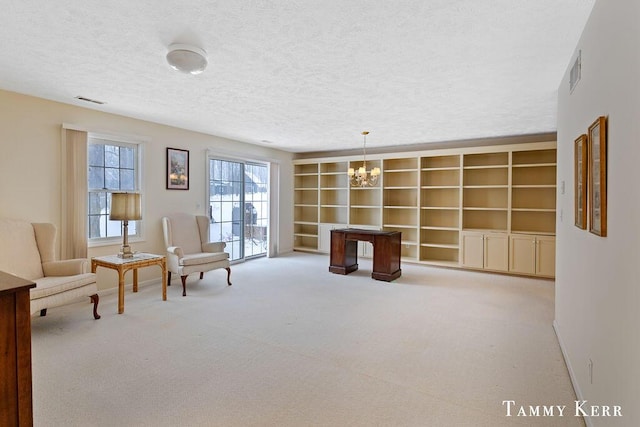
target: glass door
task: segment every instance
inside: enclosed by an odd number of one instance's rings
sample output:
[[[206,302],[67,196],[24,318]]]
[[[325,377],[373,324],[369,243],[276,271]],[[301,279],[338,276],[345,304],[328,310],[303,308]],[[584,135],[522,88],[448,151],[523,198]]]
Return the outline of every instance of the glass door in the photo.
[[[267,234],[269,220],[268,197],[268,167],[263,164],[252,164],[246,163],[244,173],[245,182],[244,193],[244,238],[245,258],[257,256],[263,256],[267,254]]]
[[[225,250],[230,254],[230,261],[267,255],[268,217],[268,166],[263,164],[209,158],[209,197],[210,237],[211,241],[224,241],[227,245]]]

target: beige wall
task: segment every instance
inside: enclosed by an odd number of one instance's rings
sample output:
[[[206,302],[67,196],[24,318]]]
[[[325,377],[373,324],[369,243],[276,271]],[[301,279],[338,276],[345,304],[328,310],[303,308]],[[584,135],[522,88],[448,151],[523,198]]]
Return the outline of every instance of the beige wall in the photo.
[[[563,213],[557,228],[556,312],[555,324],[578,394],[592,404],[622,406],[623,419],[591,418],[587,420],[593,426],[640,426],[640,410],[637,403],[640,392],[640,202],[638,187],[640,180],[640,90],[637,81],[640,74],[639,28],[640,1],[608,1],[598,0],[577,47],[582,57],[582,77],[573,92],[569,94],[569,70],[565,75],[559,88],[558,121],[558,183],[565,183],[565,194],[558,195],[558,211]],[[591,123],[600,115],[608,116],[608,237],[600,237],[573,226],[574,194],[573,140],[588,130]],[[589,369],[590,360],[593,367],[591,378]]]
[[[274,228],[278,236],[271,244],[280,253],[292,251],[292,170],[290,153],[125,117],[0,90],[0,175],[0,217],[23,219],[35,222],[51,222],[61,227],[61,129],[64,122],[90,131],[142,138],[146,141],[144,145],[143,181],[144,213],[144,241],[132,243],[134,250],[160,253],[164,252],[160,219],[164,214],[181,211],[205,215],[207,207],[206,158],[208,150],[223,156],[271,162],[279,171],[282,178],[272,177],[272,196],[280,201],[271,208],[273,219],[278,218]],[[190,191],[165,190],[166,146],[190,150]],[[118,284],[114,272],[100,270],[98,279],[101,290]],[[89,256],[117,253],[118,245],[90,248]],[[140,280],[158,280],[158,273],[150,268],[140,270]]]

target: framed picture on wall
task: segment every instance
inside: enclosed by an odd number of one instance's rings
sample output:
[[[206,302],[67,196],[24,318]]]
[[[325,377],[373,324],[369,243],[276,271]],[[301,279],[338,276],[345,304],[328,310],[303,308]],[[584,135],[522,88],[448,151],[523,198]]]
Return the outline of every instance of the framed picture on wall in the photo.
[[[607,184],[606,180],[607,172],[607,140],[606,117],[601,116],[589,127],[588,134],[588,166],[589,164],[588,179],[589,209],[589,231],[600,236],[605,237],[607,233]]]
[[[587,135],[583,134],[574,141],[574,166],[575,180],[574,185],[575,213],[575,225],[581,229],[586,229],[587,225],[587,181],[588,171],[587,166],[588,152]]]
[[[167,148],[166,162],[166,188],[168,189],[189,190],[189,151],[180,149],[171,148]]]

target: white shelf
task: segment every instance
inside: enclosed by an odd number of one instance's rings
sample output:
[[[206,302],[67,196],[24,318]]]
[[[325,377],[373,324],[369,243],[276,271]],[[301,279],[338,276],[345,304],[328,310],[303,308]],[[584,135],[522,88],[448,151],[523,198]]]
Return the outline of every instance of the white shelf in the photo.
[[[512,208],[511,210],[515,212],[556,212],[556,209],[552,209],[534,208]]]
[[[420,209],[427,210],[453,210],[458,211],[460,208],[457,206],[446,206],[442,207],[436,206],[430,206],[426,207],[422,206],[424,207],[420,207]]]
[[[465,185],[461,188],[466,189],[486,189],[493,188],[502,189],[506,189],[510,187],[507,185]]]
[[[461,168],[458,166],[454,166],[456,167],[442,167],[426,168],[422,168],[419,170],[424,171],[441,171],[454,170],[458,170]]]
[[[549,188],[554,189],[558,186],[554,185],[512,185],[513,190],[514,189],[523,188]]]
[[[471,232],[492,233],[502,233],[507,234],[508,230],[506,229],[482,228],[464,228],[460,231],[466,232],[467,231]]]
[[[470,170],[489,169],[508,169],[508,165],[484,165],[480,166],[464,166],[463,169],[466,170]]]
[[[423,243],[419,246],[426,247],[442,248],[455,249],[459,249],[459,245],[448,244],[428,243]]]
[[[515,168],[521,168],[540,167],[555,167],[558,165],[555,163],[533,163],[531,164],[513,164],[512,167]]]
[[[408,169],[386,169],[385,168],[384,173],[390,173],[407,172],[416,172],[419,170],[416,168],[410,168]]]
[[[452,231],[457,231],[460,229],[457,227],[452,227],[432,226],[421,226],[420,228],[423,230],[433,230]]]
[[[508,211],[508,208],[499,208],[481,207],[464,207],[463,210],[476,211]]]
[[[418,243],[414,241],[405,240],[403,239],[401,243],[404,247],[404,245],[413,246],[418,246]]]

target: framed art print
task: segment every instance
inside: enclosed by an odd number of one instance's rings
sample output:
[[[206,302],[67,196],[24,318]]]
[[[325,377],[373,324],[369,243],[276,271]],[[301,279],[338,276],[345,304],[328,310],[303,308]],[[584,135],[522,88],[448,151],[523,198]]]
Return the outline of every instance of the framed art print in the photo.
[[[166,188],[168,189],[189,190],[189,151],[180,149],[171,148],[167,148],[166,180]]]
[[[581,229],[586,229],[587,225],[587,177],[588,173],[587,164],[588,152],[587,139],[587,135],[583,134],[574,141],[574,168],[575,178],[574,182],[575,214],[575,225]]]
[[[607,184],[606,180],[607,172],[607,140],[606,117],[601,116],[589,127],[588,134],[588,183],[589,205],[589,231],[604,238],[607,232]]]

